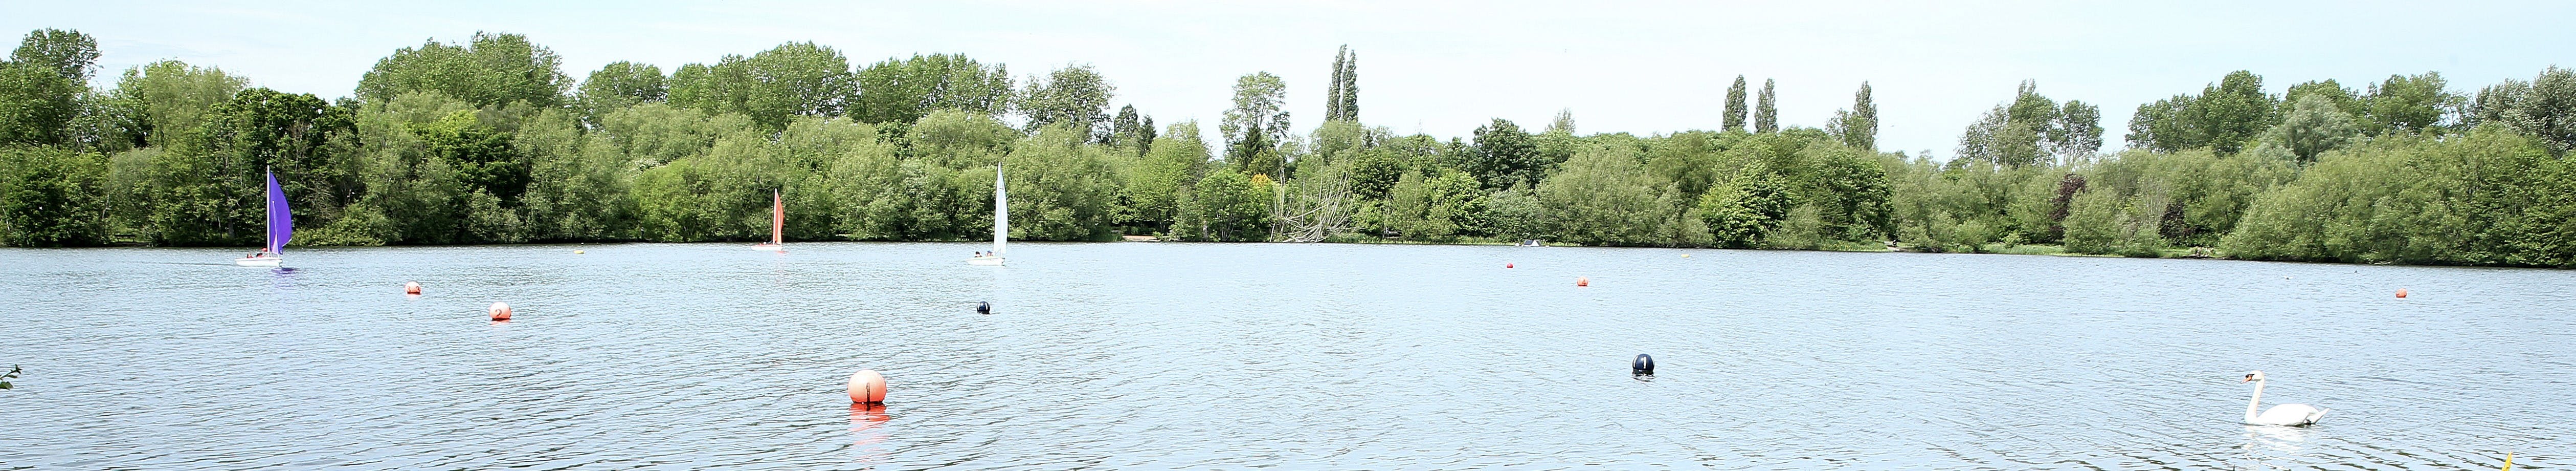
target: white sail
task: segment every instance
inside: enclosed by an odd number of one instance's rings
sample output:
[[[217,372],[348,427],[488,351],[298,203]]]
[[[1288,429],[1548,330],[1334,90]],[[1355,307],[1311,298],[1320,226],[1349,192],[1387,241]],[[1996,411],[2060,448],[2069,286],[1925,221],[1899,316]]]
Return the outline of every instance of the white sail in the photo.
[[[993,240],[992,256],[999,257],[1004,256],[1007,243],[1008,216],[1007,209],[1007,196],[1002,171],[998,166],[996,170]]]

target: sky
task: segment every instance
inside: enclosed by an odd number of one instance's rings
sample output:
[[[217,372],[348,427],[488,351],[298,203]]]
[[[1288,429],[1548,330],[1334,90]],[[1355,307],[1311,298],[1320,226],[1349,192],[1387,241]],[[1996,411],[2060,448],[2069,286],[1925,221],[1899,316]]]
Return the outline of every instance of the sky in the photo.
[[[1071,64],[1091,64],[1116,87],[1115,106],[1131,104],[1163,125],[1196,119],[1212,134],[1239,76],[1264,70],[1285,78],[1293,121],[1301,133],[1319,123],[1333,56],[1345,44],[1358,54],[1361,121],[1399,132],[1457,138],[1498,117],[1535,131],[1560,110],[1572,110],[1581,133],[1626,132],[1644,135],[1721,127],[1726,89],[1735,76],[1776,81],[1781,125],[1820,127],[1867,81],[1880,112],[1882,149],[1950,155],[1963,128],[2033,79],[2044,96],[2099,104],[2109,148],[2116,148],[2136,105],[2182,93],[2194,93],[2232,70],[2252,70],[2273,94],[2302,81],[2333,79],[2356,90],[2392,75],[2439,71],[2462,94],[2507,79],[2527,80],[2552,65],[2576,65],[2576,2],[2069,2],[1344,2],[737,2],[258,2],[44,2],[0,0],[0,32],[67,27],[99,39],[102,88],[127,68],[168,58],[223,69],[263,87],[330,98],[349,96],[365,70],[393,51],[430,41],[462,43],[477,31],[520,33],[561,55],[565,73],[577,79],[612,61],[636,61],[666,70],[805,40],[836,48],[858,65],[920,53],[962,53],[985,63],[1005,63],[1019,79]]]

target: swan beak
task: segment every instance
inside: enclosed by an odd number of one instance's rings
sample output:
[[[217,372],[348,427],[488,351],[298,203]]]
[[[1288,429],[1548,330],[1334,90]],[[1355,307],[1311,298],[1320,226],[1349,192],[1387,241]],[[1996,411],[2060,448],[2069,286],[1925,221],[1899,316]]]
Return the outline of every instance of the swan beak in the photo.
[[[2250,382],[2254,379],[2252,375],[2247,375],[2239,382]]]

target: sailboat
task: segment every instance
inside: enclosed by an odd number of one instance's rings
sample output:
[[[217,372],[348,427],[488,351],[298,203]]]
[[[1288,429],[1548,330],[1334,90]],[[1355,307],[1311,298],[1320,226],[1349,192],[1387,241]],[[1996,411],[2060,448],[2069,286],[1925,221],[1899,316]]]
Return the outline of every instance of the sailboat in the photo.
[[[1007,242],[1008,217],[1007,212],[1007,196],[1002,171],[997,166],[994,199],[994,219],[992,251],[968,259],[967,263],[973,265],[1003,265],[1005,261],[1005,253]]]
[[[274,176],[273,171],[266,171],[266,243],[261,251],[235,260],[236,264],[242,266],[280,266],[282,262],[282,248],[289,240],[293,230],[290,210],[280,185]]]
[[[757,251],[783,251],[783,221],[784,215],[783,202],[777,190],[773,190],[773,213],[772,236],[769,242],[750,246],[750,249]]]

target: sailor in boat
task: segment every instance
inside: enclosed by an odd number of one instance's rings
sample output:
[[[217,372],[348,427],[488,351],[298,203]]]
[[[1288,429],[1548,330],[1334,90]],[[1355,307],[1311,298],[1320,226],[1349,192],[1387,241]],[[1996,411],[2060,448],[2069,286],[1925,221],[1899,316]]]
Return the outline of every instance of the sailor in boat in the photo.
[[[247,258],[262,258],[271,256],[269,250],[264,247],[246,257]]]

